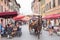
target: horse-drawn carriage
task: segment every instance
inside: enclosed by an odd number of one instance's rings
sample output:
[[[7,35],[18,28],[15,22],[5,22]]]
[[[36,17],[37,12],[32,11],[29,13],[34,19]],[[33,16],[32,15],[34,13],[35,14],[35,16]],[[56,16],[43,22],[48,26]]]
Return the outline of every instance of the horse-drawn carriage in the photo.
[[[34,18],[31,19],[29,23],[29,31],[32,32],[30,31],[34,29],[34,33],[37,33],[39,35],[41,31],[42,27],[42,17],[38,16],[35,17],[34,15]]]

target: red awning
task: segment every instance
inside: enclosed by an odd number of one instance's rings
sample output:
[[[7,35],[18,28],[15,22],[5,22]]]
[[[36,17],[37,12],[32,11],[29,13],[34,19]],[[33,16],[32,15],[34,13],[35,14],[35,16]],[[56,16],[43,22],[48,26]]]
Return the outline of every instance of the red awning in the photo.
[[[55,19],[60,18],[60,14],[50,14],[52,15],[48,15],[43,18],[44,19]]]
[[[60,14],[54,14],[52,15],[53,17],[51,18],[60,18]]]
[[[17,21],[18,20],[20,20],[26,16],[20,15],[17,16],[13,18],[13,19]]]
[[[0,17],[4,18],[8,18],[12,17],[17,16],[17,12],[0,12]]]

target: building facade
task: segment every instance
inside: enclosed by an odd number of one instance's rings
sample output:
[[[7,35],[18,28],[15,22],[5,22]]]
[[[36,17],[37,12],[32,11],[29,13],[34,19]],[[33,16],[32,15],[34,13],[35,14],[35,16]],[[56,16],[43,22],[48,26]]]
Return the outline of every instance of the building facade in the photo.
[[[46,15],[59,14],[60,14],[60,0],[42,0],[40,1],[41,3],[41,9],[42,17],[45,17]],[[57,25],[58,23],[58,19],[54,19],[55,24]],[[49,18],[48,20],[50,20]],[[49,23],[49,22],[48,21],[48,23]]]
[[[6,12],[10,11],[8,12],[13,11],[18,11],[19,13],[20,4],[17,3],[16,0],[0,0],[0,12],[4,12],[8,11]]]
[[[20,4],[18,4],[16,0],[0,0],[0,12],[14,12],[15,11],[19,13]],[[7,19],[0,18],[0,23],[1,21],[1,19],[3,19],[3,24],[4,26],[7,22],[9,20],[10,20],[9,18],[7,21]]]
[[[40,7],[39,9],[40,5],[40,0],[34,0],[32,3],[32,7],[31,7],[34,14],[39,14],[39,11]]]

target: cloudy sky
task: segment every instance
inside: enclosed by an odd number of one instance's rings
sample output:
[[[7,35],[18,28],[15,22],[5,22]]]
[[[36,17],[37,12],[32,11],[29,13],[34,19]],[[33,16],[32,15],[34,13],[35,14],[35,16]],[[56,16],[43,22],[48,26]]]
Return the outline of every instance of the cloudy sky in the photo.
[[[31,8],[31,4],[33,0],[17,0],[17,2],[21,5],[20,12],[21,13],[25,15],[32,14]]]

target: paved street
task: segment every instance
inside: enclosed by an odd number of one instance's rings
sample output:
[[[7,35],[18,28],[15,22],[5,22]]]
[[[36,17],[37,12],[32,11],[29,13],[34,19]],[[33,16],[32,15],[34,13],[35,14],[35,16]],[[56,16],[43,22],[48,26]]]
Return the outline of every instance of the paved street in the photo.
[[[17,37],[10,39],[4,38],[0,39],[1,40],[38,40],[37,36],[31,35],[30,34],[28,29],[28,25],[23,25],[22,28],[22,36],[21,37]],[[60,40],[60,36],[58,36],[55,34],[51,36],[47,33],[49,32],[43,31],[42,30],[42,35],[41,35],[39,40]]]

